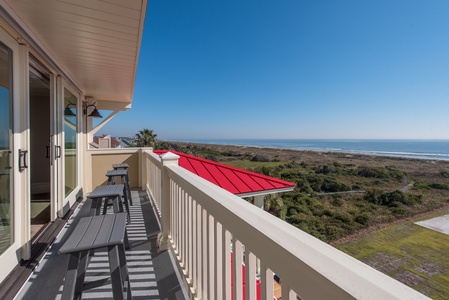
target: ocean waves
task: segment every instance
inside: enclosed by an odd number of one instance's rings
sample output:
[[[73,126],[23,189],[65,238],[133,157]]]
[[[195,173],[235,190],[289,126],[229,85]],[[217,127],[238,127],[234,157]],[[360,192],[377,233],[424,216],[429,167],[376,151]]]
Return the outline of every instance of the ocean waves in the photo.
[[[382,156],[439,160],[449,160],[449,140],[348,140],[310,139],[191,139],[187,140],[176,140],[176,141],[211,144],[231,145],[251,147],[261,147],[285,149],[314,151],[331,152],[339,152],[353,154],[359,154],[377,156]]]

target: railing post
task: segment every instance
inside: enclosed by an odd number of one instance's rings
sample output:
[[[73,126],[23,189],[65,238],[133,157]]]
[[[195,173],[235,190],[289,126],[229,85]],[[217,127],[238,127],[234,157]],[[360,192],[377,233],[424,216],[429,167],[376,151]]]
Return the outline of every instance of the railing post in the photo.
[[[139,176],[141,188],[142,191],[146,190],[146,188],[150,174],[148,174],[147,161],[147,159],[145,151],[151,151],[154,149],[150,147],[147,148],[140,148],[139,151]]]
[[[266,196],[262,195],[257,195],[259,196],[255,196],[254,200],[254,204],[258,207],[262,209],[264,209],[264,197]]]
[[[178,166],[179,156],[170,152],[161,155],[162,164],[161,175],[161,231],[158,236],[158,247],[159,251],[167,250],[168,246],[170,230],[170,213],[171,209],[170,200],[170,180],[166,166]]]

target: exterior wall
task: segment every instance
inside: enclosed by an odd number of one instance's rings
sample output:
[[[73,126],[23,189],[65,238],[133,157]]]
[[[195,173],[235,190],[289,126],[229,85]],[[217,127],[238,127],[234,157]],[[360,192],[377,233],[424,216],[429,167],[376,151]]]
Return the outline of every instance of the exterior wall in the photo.
[[[82,193],[82,177],[83,167],[81,162],[68,157],[68,163],[77,168],[77,179],[71,178],[78,183],[72,193],[65,197],[64,190],[64,153],[62,152],[61,158],[54,160],[54,165],[59,164],[56,174],[50,173],[49,160],[46,156],[46,150],[45,145],[50,141],[57,145],[62,145],[63,128],[52,131],[53,137],[48,137],[50,117],[57,115],[62,116],[64,107],[60,104],[55,105],[56,101],[63,99],[61,90],[70,87],[80,102],[83,97],[77,87],[72,84],[60,73],[51,67],[53,62],[43,57],[30,45],[35,39],[25,40],[20,32],[25,31],[19,25],[8,23],[8,18],[0,8],[0,41],[13,51],[13,122],[12,127],[13,140],[11,186],[12,193],[13,215],[11,224],[13,227],[14,241],[7,250],[0,254],[0,265],[3,269],[0,273],[0,283],[4,280],[12,269],[22,260],[26,260],[31,257],[30,196],[32,192],[47,192],[51,190],[53,197],[51,207],[51,220],[55,219],[57,215],[61,217]],[[29,73],[30,69],[30,54],[49,72],[51,104],[40,108],[37,98],[30,99]],[[35,103],[34,112],[46,121],[38,124],[47,128],[44,132],[31,131],[30,109]],[[19,161],[18,150],[28,150],[27,159],[28,168],[21,171],[18,167]],[[77,117],[79,126],[77,139],[81,142],[82,123],[82,114]],[[78,143],[78,154],[82,154],[81,150],[86,148],[85,144]],[[52,124],[52,126],[62,128],[61,124]],[[33,180],[36,186],[31,186],[31,177]],[[33,150],[33,159],[29,156]],[[58,184],[60,189],[54,189]],[[58,77],[58,84],[54,81]]]
[[[97,186],[107,184],[107,178],[105,175],[108,170],[112,170],[112,164],[127,163],[129,166],[128,171],[131,188],[136,188],[141,186],[141,166],[140,164],[141,148],[124,148],[122,149],[88,150],[86,154],[91,159],[91,181],[85,185],[87,193],[91,191]]]
[[[111,139],[109,138],[99,138],[98,141],[99,148],[111,148]]]

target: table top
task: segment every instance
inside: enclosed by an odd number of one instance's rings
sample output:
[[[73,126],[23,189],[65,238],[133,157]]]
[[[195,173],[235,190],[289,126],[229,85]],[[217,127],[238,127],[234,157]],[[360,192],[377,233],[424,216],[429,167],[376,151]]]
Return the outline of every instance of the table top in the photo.
[[[106,172],[106,176],[110,177],[111,176],[124,176],[128,174],[127,170],[110,170]]]
[[[122,163],[120,164],[114,164],[111,166],[115,169],[119,168],[123,168],[127,169],[129,167],[127,163]]]
[[[68,239],[60,249],[59,252],[63,254],[89,250],[109,246],[118,245],[124,243],[124,238],[126,222],[126,213],[117,213],[115,214],[99,215],[97,216],[81,218],[79,222],[76,226],[73,232]]]
[[[122,184],[118,184],[114,185],[107,185],[97,186],[88,196],[87,194],[87,198],[92,198],[109,197],[113,197],[118,196],[122,194],[124,189],[124,185]]]

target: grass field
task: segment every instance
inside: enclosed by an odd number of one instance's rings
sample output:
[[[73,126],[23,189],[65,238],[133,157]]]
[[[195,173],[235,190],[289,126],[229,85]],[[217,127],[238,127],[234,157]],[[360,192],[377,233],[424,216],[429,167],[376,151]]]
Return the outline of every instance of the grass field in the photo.
[[[337,248],[382,272],[408,285],[422,293],[434,299],[448,299],[449,295],[449,236],[417,225],[412,222],[406,222],[399,225],[394,225],[387,228],[372,232],[348,243],[337,246]],[[438,214],[441,215],[449,213],[449,211],[445,211]]]

